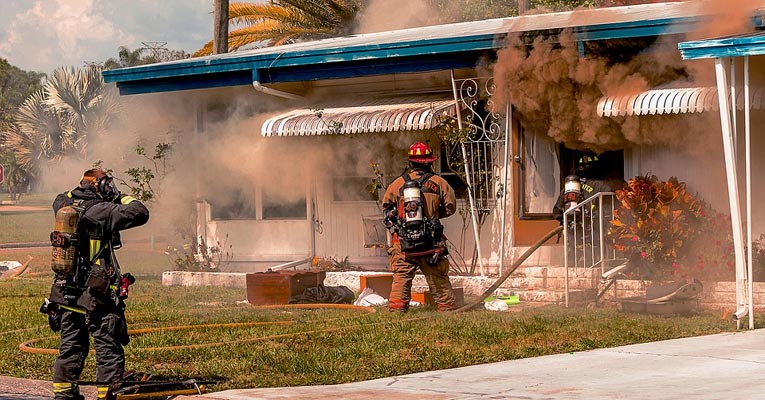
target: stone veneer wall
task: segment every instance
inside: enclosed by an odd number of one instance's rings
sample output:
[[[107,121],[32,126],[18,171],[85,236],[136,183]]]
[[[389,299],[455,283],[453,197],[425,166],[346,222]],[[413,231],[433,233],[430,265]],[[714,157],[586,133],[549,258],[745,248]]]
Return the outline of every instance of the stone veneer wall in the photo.
[[[213,286],[246,288],[246,273],[221,273],[170,271],[163,273],[162,282],[164,286]],[[522,301],[533,301],[553,303],[560,303],[562,298],[562,279],[553,279],[554,271],[549,278],[536,281],[538,286],[534,291],[506,286],[510,279],[497,290],[496,295],[507,295],[519,292],[524,295]],[[736,302],[734,282],[705,283],[703,293],[699,300],[700,308],[709,310],[734,311]],[[606,305],[616,305],[620,299],[645,295],[645,288],[651,282],[635,280],[619,280],[600,300]],[[360,291],[360,275],[386,274],[381,272],[347,271],[349,272],[328,272],[324,282],[325,286],[345,286],[356,292]],[[494,283],[496,277],[464,276],[453,276],[451,279],[454,287],[462,287],[466,296],[477,296]],[[765,283],[757,282],[754,285],[754,297],[755,309],[765,311]],[[413,283],[413,291],[422,292],[427,290],[427,284],[423,275],[417,275]],[[547,277],[547,268],[543,269]]]

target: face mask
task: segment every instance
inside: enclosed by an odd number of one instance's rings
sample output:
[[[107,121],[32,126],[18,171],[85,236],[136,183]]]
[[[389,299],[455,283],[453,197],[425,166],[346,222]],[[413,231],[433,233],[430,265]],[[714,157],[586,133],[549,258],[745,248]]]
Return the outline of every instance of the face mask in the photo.
[[[112,177],[107,176],[100,179],[98,183],[98,190],[103,200],[111,202],[119,197],[120,193],[115,184]]]

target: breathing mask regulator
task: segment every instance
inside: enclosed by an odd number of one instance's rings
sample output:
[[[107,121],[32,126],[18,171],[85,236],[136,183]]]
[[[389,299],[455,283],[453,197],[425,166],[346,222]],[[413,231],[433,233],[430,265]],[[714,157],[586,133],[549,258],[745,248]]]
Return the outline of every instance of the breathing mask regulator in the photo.
[[[581,198],[581,182],[578,176],[574,175],[568,175],[564,180],[564,189],[563,196],[564,210],[568,211],[578,205]]]
[[[101,197],[104,201],[113,202],[121,195],[114,181],[112,176],[106,175],[96,180],[96,191]]]

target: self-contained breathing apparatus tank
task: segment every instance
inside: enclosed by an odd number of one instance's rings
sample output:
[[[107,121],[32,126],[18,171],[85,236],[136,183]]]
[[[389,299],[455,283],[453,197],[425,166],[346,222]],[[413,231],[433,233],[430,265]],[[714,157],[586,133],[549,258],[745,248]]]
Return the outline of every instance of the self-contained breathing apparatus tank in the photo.
[[[574,175],[568,175],[564,180],[564,191],[563,196],[564,210],[566,211],[577,206],[581,198],[581,182],[578,176]]]
[[[445,247],[441,240],[443,233],[443,227],[437,218],[430,219],[424,216],[424,202],[421,183],[417,180],[407,180],[404,184],[402,190],[402,197],[400,206],[402,211],[399,217],[398,226],[394,228],[399,237],[402,251],[409,254],[437,254],[432,259],[431,264],[437,263],[440,256],[446,255]]]
[[[50,235],[52,247],[52,259],[51,268],[56,274],[63,275],[69,274],[72,270],[75,263],[77,240],[77,229],[79,221],[79,211],[75,208],[71,206],[65,206],[58,210],[55,217],[54,230]]]
[[[406,240],[414,242],[424,238],[424,231],[425,223],[423,213],[423,206],[421,186],[419,182],[415,180],[411,180],[404,183],[403,190],[403,221]]]

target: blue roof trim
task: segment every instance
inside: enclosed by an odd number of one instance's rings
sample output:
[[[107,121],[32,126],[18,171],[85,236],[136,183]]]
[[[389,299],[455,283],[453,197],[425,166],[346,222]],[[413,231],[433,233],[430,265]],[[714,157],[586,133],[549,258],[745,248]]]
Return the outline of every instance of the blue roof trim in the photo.
[[[325,64],[316,64],[275,69],[261,69],[257,70],[261,83],[289,82],[344,78],[402,73],[424,72],[474,67],[483,53],[471,51],[448,55],[437,54],[414,57],[404,57],[393,60],[378,59],[372,60],[361,60],[353,62],[342,62],[329,65]]]
[[[308,65],[320,63],[330,63],[381,58],[402,57],[500,48],[500,45],[495,43],[497,37],[493,34],[454,38],[421,40],[380,45],[368,45],[327,49],[297,51],[286,53],[275,52],[263,55],[232,57],[194,59],[177,62],[158,64],[103,71],[104,80],[108,83],[140,79],[150,79],[248,69],[277,68]]]
[[[665,35],[691,32],[700,18],[696,17],[686,17],[684,18],[672,18],[609,24],[581,27],[574,30],[577,34],[578,39],[584,41],[603,40]]]
[[[507,34],[498,20],[479,21],[461,36],[453,36],[454,31],[449,31],[450,26],[441,26],[435,38],[429,33],[422,33],[423,39],[398,41],[396,34],[379,36],[371,33],[369,43],[359,36],[338,38],[337,43],[331,39],[289,47],[262,49],[107,71],[102,72],[106,83],[116,83],[122,94],[131,94],[219,87],[244,84],[244,76],[260,76],[262,83],[288,82],[414,72],[422,72],[475,66],[484,56],[502,48]],[[592,24],[572,28],[578,42],[664,35],[691,31],[699,18],[690,16],[636,20],[624,22]],[[567,23],[563,22],[557,28],[552,25],[548,28],[516,32],[527,38],[558,35]],[[454,25],[457,30],[467,25]]]
[[[758,32],[749,34],[720,38],[683,42],[678,44],[678,47],[684,60],[712,58],[733,57],[753,56],[765,54],[765,32]]]
[[[253,80],[250,71],[236,71],[232,72],[226,72],[216,75],[215,79],[207,80],[202,80],[197,76],[184,76],[172,78],[167,78],[153,79],[149,81],[130,81],[117,83],[118,88],[121,95],[143,94],[187,90],[247,85],[251,85]]]

